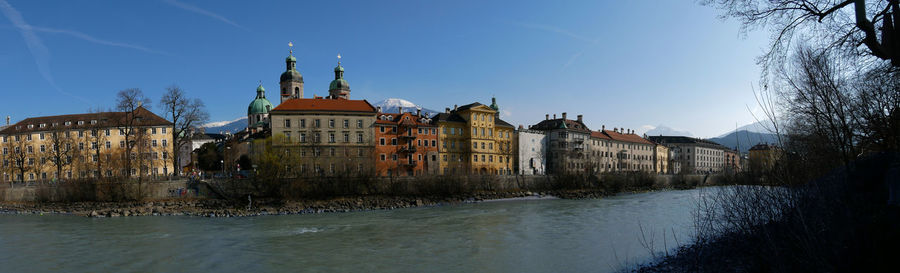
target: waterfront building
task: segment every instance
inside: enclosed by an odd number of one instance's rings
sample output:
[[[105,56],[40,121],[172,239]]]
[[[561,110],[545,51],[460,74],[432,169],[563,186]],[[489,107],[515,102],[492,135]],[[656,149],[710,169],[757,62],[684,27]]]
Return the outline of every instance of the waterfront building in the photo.
[[[724,163],[725,171],[734,173],[735,172],[739,172],[742,170],[741,165],[741,159],[739,151],[730,149],[724,149]]]
[[[567,113],[563,112],[560,119],[554,114],[552,120],[549,114],[545,115],[545,120],[529,127],[529,129],[544,132],[548,138],[548,147],[546,155],[546,169],[548,174],[559,174],[582,173],[590,169],[588,164],[590,160],[588,154],[591,131],[583,122],[582,115],[578,115],[576,120],[567,119]]]
[[[669,148],[664,145],[654,143],[653,164],[654,171],[658,174],[668,174],[668,169],[669,157],[670,153]]]
[[[383,176],[408,176],[426,174],[437,174],[439,169],[437,142],[438,136],[437,126],[431,124],[431,119],[423,115],[419,109],[416,113],[403,112],[402,108],[396,113],[383,113],[379,107],[376,121],[374,126],[375,144],[374,158],[376,175]]]
[[[0,181],[29,181],[71,179],[98,177],[155,176],[172,174],[175,167],[169,158],[174,149],[171,140],[172,123],[144,108],[139,106],[132,112],[104,112],[27,118],[19,122],[0,130],[2,173]]]
[[[782,151],[778,146],[766,143],[760,143],[753,146],[749,149],[749,159],[748,165],[750,171],[756,173],[765,172],[771,170],[775,163],[781,155]]]
[[[439,154],[440,170],[442,174],[464,174],[468,173],[477,174],[512,174],[516,155],[513,135],[514,127],[508,123],[499,118],[499,109],[494,98],[492,105],[488,106],[476,102],[451,109],[446,108],[444,113],[439,113],[432,118],[432,123],[438,127]]]
[[[670,173],[718,173],[723,171],[725,167],[724,155],[727,148],[717,143],[711,141],[695,138],[683,136],[650,136],[649,139],[654,142],[667,146],[671,152],[671,156],[669,160],[669,167]]]
[[[518,149],[517,164],[517,173],[523,175],[546,175],[546,156],[549,145],[549,138],[545,131],[526,129],[522,126],[515,132]]]
[[[272,144],[278,150],[290,155],[283,163],[290,168],[292,173],[299,175],[370,175],[374,172],[373,155],[375,143],[373,125],[376,119],[376,109],[365,100],[329,99],[319,97],[311,99],[299,98],[286,100],[270,112],[272,140]]]
[[[591,152],[589,156],[594,173],[595,172],[654,172],[655,144],[648,140],[634,133],[634,131],[622,128],[615,128],[612,130],[606,130],[604,124],[599,132],[592,132],[591,137]]]

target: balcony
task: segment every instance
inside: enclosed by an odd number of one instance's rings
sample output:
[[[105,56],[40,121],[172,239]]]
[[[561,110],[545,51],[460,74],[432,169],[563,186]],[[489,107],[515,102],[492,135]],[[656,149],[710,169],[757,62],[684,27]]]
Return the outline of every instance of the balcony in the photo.
[[[418,137],[415,135],[400,135],[399,138],[404,139],[415,139]]]
[[[403,147],[398,151],[401,153],[414,153],[418,150],[417,149],[416,147],[412,147],[406,146],[408,147]]]
[[[403,162],[402,161],[401,166],[408,167],[413,167],[417,166],[417,161],[415,160],[407,160],[409,161]]]

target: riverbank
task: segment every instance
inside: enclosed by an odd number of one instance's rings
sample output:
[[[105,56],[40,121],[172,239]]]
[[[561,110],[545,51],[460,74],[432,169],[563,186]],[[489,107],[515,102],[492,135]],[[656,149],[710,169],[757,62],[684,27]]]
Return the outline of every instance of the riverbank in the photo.
[[[248,210],[247,202],[240,203],[217,199],[194,198],[190,199],[174,199],[143,202],[82,202],[60,203],[12,202],[0,202],[0,213],[9,214],[54,214],[93,217],[163,216],[235,217],[342,212],[377,210],[386,210],[402,208],[439,206],[481,202],[490,200],[527,199],[531,200],[540,199],[565,198],[569,199],[596,198],[607,196],[604,192],[596,191],[532,192],[495,192],[445,198],[388,196],[375,196],[343,197],[324,200],[275,200],[269,199],[253,200]]]

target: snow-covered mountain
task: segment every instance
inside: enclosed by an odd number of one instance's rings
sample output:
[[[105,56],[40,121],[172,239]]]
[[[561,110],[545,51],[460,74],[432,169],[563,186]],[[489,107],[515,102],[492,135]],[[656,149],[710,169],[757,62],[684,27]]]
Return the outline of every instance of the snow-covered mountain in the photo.
[[[404,112],[410,112],[415,113],[417,109],[421,109],[423,114],[427,116],[431,116],[440,112],[422,107],[410,101],[398,98],[388,98],[377,103],[373,104],[373,106],[382,108],[382,112],[387,113],[398,113],[398,110],[401,106]]]
[[[229,121],[220,121],[207,123],[199,126],[205,128],[206,133],[217,133],[221,134],[227,132],[232,134],[237,132],[242,131],[247,128],[247,117],[242,117],[237,119]]]
[[[683,130],[679,130],[668,127],[664,125],[659,125],[645,132],[645,134],[649,136],[660,136],[658,135],[667,136],[693,136],[689,131]]]
[[[729,131],[717,137],[721,138],[727,136],[735,132],[745,131],[755,133],[761,133],[770,134],[774,131],[770,129],[773,127],[771,122],[767,120],[757,122],[753,123],[736,128],[734,131]]]

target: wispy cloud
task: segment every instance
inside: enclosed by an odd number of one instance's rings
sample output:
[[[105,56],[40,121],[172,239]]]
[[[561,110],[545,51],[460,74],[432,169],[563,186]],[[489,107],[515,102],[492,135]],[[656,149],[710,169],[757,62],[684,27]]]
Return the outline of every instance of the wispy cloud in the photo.
[[[44,45],[42,41],[34,32],[31,26],[27,24],[22,15],[5,0],[0,0],[0,10],[20,32],[24,39],[29,50],[34,58],[37,68],[44,79],[54,88],[59,92],[63,94],[80,100],[86,103],[91,103],[87,100],[64,91],[56,84],[49,67],[50,55],[48,48]]]
[[[84,40],[98,44],[117,47],[128,48],[142,51],[150,53],[160,54],[165,55],[172,55],[165,52],[152,49],[137,45],[131,44],[112,41],[104,40],[93,37],[81,32],[70,30],[50,28],[34,26],[24,26],[31,30],[48,33],[55,33],[64,34],[78,38]]]
[[[244,30],[249,31],[249,29],[230,20],[221,15],[215,13],[201,8],[190,4],[179,2],[175,0],[164,0],[165,3],[169,4],[182,9],[188,11],[200,14],[209,17],[213,18]]]
[[[511,24],[522,27],[537,30],[544,31],[561,35],[566,36],[577,41],[587,44],[585,48],[578,52],[572,55],[566,63],[561,68],[565,68],[571,65],[576,61],[589,49],[599,44],[600,40],[599,38],[593,39],[577,34],[565,29],[550,25],[519,22],[510,22]]]

